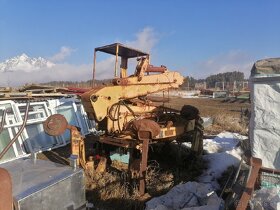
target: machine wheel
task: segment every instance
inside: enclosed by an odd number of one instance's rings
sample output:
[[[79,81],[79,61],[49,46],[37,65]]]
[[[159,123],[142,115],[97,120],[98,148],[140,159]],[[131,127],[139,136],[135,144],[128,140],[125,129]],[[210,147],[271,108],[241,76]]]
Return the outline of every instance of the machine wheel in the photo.
[[[187,120],[195,120],[195,123],[194,130],[186,133],[187,134],[183,136],[183,140],[188,139],[192,144],[191,149],[197,156],[202,155],[203,151],[203,132],[204,128],[203,125],[203,121],[201,117],[199,115],[199,111],[196,107],[189,105],[184,105],[181,110],[180,113],[181,116]]]
[[[191,150],[195,152],[198,156],[202,155],[203,151],[203,132],[204,128],[203,126],[203,122],[202,118],[199,117],[195,122],[195,126],[192,137],[192,143]]]
[[[184,105],[181,109],[180,114],[182,117],[188,120],[190,120],[197,119],[199,116],[199,111],[196,107],[189,105]]]

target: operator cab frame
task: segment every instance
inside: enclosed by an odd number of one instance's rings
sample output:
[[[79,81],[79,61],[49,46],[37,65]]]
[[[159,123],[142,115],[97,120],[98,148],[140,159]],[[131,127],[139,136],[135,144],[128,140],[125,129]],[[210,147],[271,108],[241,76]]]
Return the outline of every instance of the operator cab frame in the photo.
[[[115,44],[106,45],[101,47],[95,48],[94,53],[93,74],[93,87],[95,82],[96,61],[97,52],[103,52],[108,54],[115,55],[115,60],[114,77],[117,78],[125,78],[127,77],[128,59],[133,58],[137,58],[138,63],[137,66],[141,66],[145,63],[144,62],[148,65],[149,65],[149,59],[150,55],[149,54],[136,49],[131,48],[119,43],[113,43]],[[121,59],[119,76],[118,73],[118,65],[119,61],[118,57],[122,58]],[[137,67],[136,68],[135,74],[137,74]]]

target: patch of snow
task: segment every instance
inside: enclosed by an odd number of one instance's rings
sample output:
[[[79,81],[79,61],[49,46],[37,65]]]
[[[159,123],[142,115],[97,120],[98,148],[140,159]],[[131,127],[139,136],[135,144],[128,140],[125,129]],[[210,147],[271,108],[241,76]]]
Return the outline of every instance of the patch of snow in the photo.
[[[202,157],[208,162],[208,169],[204,171],[202,175],[198,179],[199,182],[204,183],[209,183],[213,186],[215,190],[219,189],[220,187],[217,181],[217,179],[221,177],[222,173],[229,167],[233,165],[233,166],[237,166],[240,162],[242,153],[241,149],[237,147],[239,142],[248,138],[247,136],[243,136],[237,133],[223,132],[219,134],[213,139],[203,139],[203,149],[207,154]],[[191,147],[191,143],[187,142],[183,144],[186,146]]]
[[[238,148],[232,150],[218,153],[214,153],[206,155],[203,158],[208,161],[208,169],[204,171],[202,175],[198,178],[199,182],[205,183],[209,183],[213,186],[215,190],[219,189],[220,187],[217,181],[217,179],[221,177],[222,173],[229,167],[233,165],[236,166],[240,163],[242,151]]]
[[[165,210],[181,209],[179,210],[194,210],[219,209],[222,204],[222,199],[220,199],[214,191],[220,188],[217,180],[227,168],[233,165],[237,166],[240,162],[242,153],[241,149],[237,147],[240,140],[248,138],[239,134],[227,132],[222,132],[213,139],[204,139],[204,148],[208,154],[204,155],[203,158],[208,161],[208,169],[204,171],[202,175],[198,179],[199,182],[188,182],[185,184],[181,184],[174,187],[166,194],[159,197],[154,198],[146,203],[146,210],[158,210],[160,209]],[[201,204],[201,200],[208,201]],[[187,146],[191,146],[187,143],[183,144]],[[210,196],[205,196],[211,194],[212,191],[214,193]],[[213,200],[213,204],[209,205]]]
[[[194,182],[186,182],[188,183],[178,185],[174,187],[166,194],[152,199],[146,203],[146,210],[160,210],[158,209],[167,210],[173,210],[177,209],[184,210],[212,210],[218,210],[223,203],[223,200],[217,196],[217,195],[213,190],[212,186],[210,184],[206,184]]]
[[[248,138],[247,136],[243,136],[237,133],[225,132],[223,132],[219,134],[213,139],[204,139],[203,142],[203,147],[207,154],[208,153],[215,153],[229,151],[234,149],[240,141],[240,140],[244,140]]]
[[[198,91],[190,91],[178,90],[176,91],[171,91],[170,95],[174,96],[178,96],[182,98],[198,98],[198,96],[200,93],[199,89]]]
[[[237,166],[240,162],[242,153],[241,149],[237,147],[238,143],[242,140],[246,139],[248,137],[235,133],[227,132],[223,132],[219,134],[213,139],[204,139],[203,144],[204,149],[208,154],[204,155],[203,158],[208,161],[208,169],[204,171],[202,175],[197,179],[203,183],[210,183],[216,190],[220,188],[219,183],[218,185],[217,179],[221,177],[222,173],[229,167],[233,165],[233,166]]]

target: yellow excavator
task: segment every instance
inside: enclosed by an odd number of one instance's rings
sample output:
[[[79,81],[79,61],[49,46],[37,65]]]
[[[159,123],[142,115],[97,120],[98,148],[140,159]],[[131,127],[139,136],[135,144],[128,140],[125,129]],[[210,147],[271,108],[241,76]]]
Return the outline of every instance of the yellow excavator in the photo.
[[[202,153],[203,122],[199,115],[198,109],[192,106],[188,105],[183,106],[181,110],[177,110],[166,107],[162,105],[157,105],[146,97],[151,94],[178,88],[183,83],[184,77],[177,72],[171,71],[163,65],[158,67],[150,65],[150,54],[122,45],[124,44],[117,43],[106,46],[95,48],[94,54],[93,77],[93,86],[91,90],[81,95],[81,100],[89,119],[94,120],[97,124],[97,129],[103,131],[98,140],[101,144],[111,145],[126,148],[130,151],[129,166],[130,176],[139,180],[139,191],[142,196],[145,192],[145,176],[147,165],[148,153],[149,145],[160,142],[170,142],[174,140],[181,142],[187,141],[193,143],[191,149],[198,155]],[[96,60],[97,52],[104,52],[115,56],[114,77],[109,85],[96,86],[95,82]],[[132,63],[136,65],[134,72],[130,76],[128,73],[128,60],[134,58]]]

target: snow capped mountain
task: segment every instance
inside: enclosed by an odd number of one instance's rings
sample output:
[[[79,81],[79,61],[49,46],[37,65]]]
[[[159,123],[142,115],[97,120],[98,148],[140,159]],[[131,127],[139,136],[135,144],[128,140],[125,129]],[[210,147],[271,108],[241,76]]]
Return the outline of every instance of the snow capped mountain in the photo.
[[[44,68],[50,68],[54,66],[55,64],[41,57],[35,58],[31,58],[27,56],[27,55],[23,53],[22,55],[18,56],[8,59],[1,63],[0,64],[0,72],[22,71],[29,72],[33,72],[31,71],[38,70]]]

